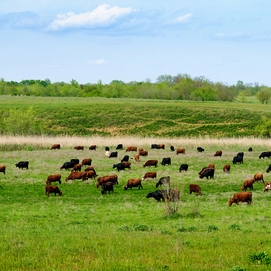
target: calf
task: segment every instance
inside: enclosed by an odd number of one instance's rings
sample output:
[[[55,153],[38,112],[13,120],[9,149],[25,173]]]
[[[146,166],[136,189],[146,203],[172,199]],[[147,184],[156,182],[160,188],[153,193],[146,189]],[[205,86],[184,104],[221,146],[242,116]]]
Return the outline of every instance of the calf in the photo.
[[[195,184],[190,184],[189,187],[190,193],[191,195],[194,191],[198,196],[201,195],[201,189],[199,185]]]
[[[61,175],[59,174],[52,174],[54,175],[50,175],[47,177],[46,184],[47,185],[51,185],[52,182],[59,182],[60,185],[61,183]]]
[[[222,151],[220,150],[218,151],[216,151],[214,155],[215,157],[219,156],[220,158],[222,155]]]
[[[148,162],[147,160],[143,166],[144,167],[148,166],[148,167],[152,166],[157,167],[158,161],[159,160],[148,160]]]
[[[145,174],[142,178],[142,180],[149,179],[147,178],[156,179],[157,175],[157,173],[155,172],[149,172],[145,173]]]
[[[28,161],[21,161],[18,163],[14,165],[20,169],[25,169],[23,168],[28,169],[29,163]]]
[[[127,190],[128,188],[132,189],[134,187],[138,187],[138,189],[143,189],[141,182],[141,179],[139,178],[135,178],[133,179],[129,179],[126,184],[123,188],[125,189],[123,190]]]
[[[50,193],[54,193],[56,197],[56,194],[60,195],[58,196],[62,196],[62,193],[58,187],[59,186],[46,186],[45,189],[45,195],[47,194],[49,198],[50,194]]]
[[[185,149],[186,148],[177,148],[176,151],[176,155],[181,154],[186,154]]]
[[[230,164],[226,164],[225,166],[224,164],[223,171],[225,173],[229,173],[230,171],[230,166],[231,168]]]
[[[253,177],[254,182],[257,181],[262,181],[264,184],[264,180],[263,175],[262,173],[256,173]]]
[[[97,146],[95,145],[91,145],[89,148],[89,150],[95,150],[96,151]]]
[[[107,182],[105,183],[104,183],[100,186],[102,186],[101,193],[101,194],[105,194],[107,191],[110,195],[111,192],[114,192],[114,183],[112,182]]]
[[[6,171],[6,166],[4,165],[0,165],[0,172],[3,172],[4,176]]]
[[[84,150],[84,146],[75,146],[74,149],[77,150]]]
[[[55,149],[60,149],[60,144],[53,144],[50,149],[52,150]]]
[[[241,191],[246,191],[247,189],[248,188],[252,190],[253,190],[253,185],[254,181],[252,178],[251,180],[247,180],[244,182],[242,188],[241,186]]]
[[[185,171],[189,170],[188,169],[188,164],[181,164],[179,170],[180,172]]]
[[[163,158],[161,163],[163,166],[167,165],[171,165],[171,158],[169,157],[165,158]]]
[[[157,183],[156,184],[156,188],[158,188],[158,186],[167,185],[168,185],[169,188],[170,184],[170,176],[165,176],[167,177],[161,177]]]
[[[252,204],[252,192],[238,192],[237,194],[236,192],[230,201],[229,199],[228,206],[230,206],[234,203],[239,204],[239,202],[247,202],[248,204]]]

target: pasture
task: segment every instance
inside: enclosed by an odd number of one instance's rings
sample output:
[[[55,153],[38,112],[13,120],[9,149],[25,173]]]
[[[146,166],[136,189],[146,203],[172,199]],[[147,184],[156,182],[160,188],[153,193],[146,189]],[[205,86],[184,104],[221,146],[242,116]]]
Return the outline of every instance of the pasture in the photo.
[[[6,174],[0,173],[0,200],[1,204],[0,221],[1,232],[0,247],[0,270],[236,270],[270,270],[271,256],[270,227],[271,215],[269,211],[271,202],[271,191],[263,193],[263,183],[254,183],[252,206],[242,203],[228,207],[227,203],[234,193],[239,191],[244,181],[251,178],[257,172],[263,172],[265,181],[271,181],[271,173],[265,172],[271,160],[267,158],[259,159],[260,152],[270,150],[270,140],[264,140],[247,138],[214,140],[210,139],[126,138],[84,138],[70,137],[46,138],[0,137],[1,151],[0,165],[6,164]],[[92,164],[99,176],[116,173],[120,183],[114,187],[115,193],[102,195],[100,189],[95,187],[96,180],[78,180],[65,182],[65,178],[69,175],[70,170],[60,170],[61,164],[73,158],[92,158]],[[145,197],[148,193],[156,190],[155,185],[159,178],[165,176],[171,176],[171,188],[180,188],[181,196],[176,213],[170,214],[166,203]],[[62,174],[62,184],[57,183],[64,196],[45,195],[45,181],[48,175],[57,173]],[[147,171],[157,171],[157,180],[142,180],[143,189],[122,189],[128,179],[142,177]],[[197,172],[211,163],[215,164],[215,179],[200,179]],[[126,153],[125,148],[130,145],[148,150],[148,157],[140,157],[140,163],[133,160],[135,152]],[[119,162],[127,153],[130,157],[131,170],[117,172],[112,165]],[[118,158],[106,158],[104,147],[109,145],[110,151],[116,151],[116,145],[123,142],[124,150],[118,150]],[[190,195],[188,187],[191,183],[201,185],[202,196]],[[241,151],[245,152],[243,164],[233,165],[231,161],[236,154]],[[158,159],[159,163],[157,167],[143,168],[143,163],[149,159]],[[16,162],[29,160],[29,170],[15,168]],[[186,154],[177,154],[169,149],[171,145],[186,148]],[[165,143],[165,149],[150,149],[151,143]],[[178,172],[181,163],[187,163],[189,167],[187,172]],[[171,157],[171,165],[162,166],[161,162],[164,157]],[[231,164],[230,174],[225,174],[222,169],[226,163]],[[52,143],[61,143],[61,150],[50,150]],[[94,143],[98,145],[97,151],[91,151],[87,148]],[[223,150],[222,157],[213,157],[216,150]],[[85,145],[85,150],[73,150],[76,145]],[[206,150],[199,154],[196,149],[199,145]],[[253,147],[253,152],[248,152],[248,147]]]

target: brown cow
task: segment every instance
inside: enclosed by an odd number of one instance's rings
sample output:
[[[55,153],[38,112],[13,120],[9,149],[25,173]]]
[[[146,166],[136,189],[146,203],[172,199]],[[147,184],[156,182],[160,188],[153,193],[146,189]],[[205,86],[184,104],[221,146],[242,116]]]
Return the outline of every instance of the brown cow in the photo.
[[[118,176],[115,174],[111,175],[107,175],[102,177],[98,177],[96,187],[97,188],[101,185],[103,184],[101,183],[112,182],[116,184],[118,184]]]
[[[148,151],[147,150],[139,149],[139,151],[138,155],[141,156],[148,156]]]
[[[132,187],[138,187],[139,190],[140,188],[143,189],[143,188],[141,184],[141,179],[139,178],[135,178],[133,179],[129,179],[126,184],[123,188],[126,190],[129,188],[132,189]]]
[[[74,149],[77,150],[84,150],[84,146],[75,146]]]
[[[82,165],[80,164],[75,164],[72,169],[71,172],[81,171],[81,169]]]
[[[93,166],[90,166],[86,167],[84,171],[92,171],[96,172]]]
[[[56,194],[59,194],[59,196],[62,196],[62,193],[58,187],[59,186],[46,186],[45,189],[45,195],[47,194],[49,198],[50,194],[50,193],[54,193],[56,197]]]
[[[91,166],[92,160],[91,158],[86,158],[82,160],[82,166],[89,165],[87,166]]]
[[[52,174],[54,175],[50,175],[47,177],[46,184],[47,185],[51,185],[52,182],[59,182],[60,185],[61,183],[61,174]]]
[[[155,179],[157,178],[157,173],[155,172],[149,172],[145,173],[146,174],[142,177],[142,181],[143,180],[150,178]]]
[[[129,146],[128,148],[127,146],[126,152],[137,151],[137,147],[133,146]]]
[[[198,196],[201,195],[201,189],[199,185],[195,184],[190,184],[189,186],[190,194],[192,194],[192,192],[198,193],[197,194]]]
[[[6,169],[6,166],[4,165],[0,165],[0,172],[3,172],[5,176]]]
[[[105,182],[107,183],[102,183],[102,185],[101,194],[105,194],[107,191],[110,195],[110,192],[114,192],[114,183],[110,182]]]
[[[163,144],[157,144],[156,149],[165,149],[165,145]]]
[[[225,166],[224,164],[223,171],[223,172],[228,173],[230,172],[230,166],[231,168],[230,164],[226,164]]]
[[[262,181],[264,184],[264,180],[263,175],[262,173],[256,173],[253,178],[254,181]]]
[[[66,182],[69,180],[82,179],[82,181],[85,181],[86,179],[86,173],[84,170],[83,172],[79,171],[80,172],[71,172],[69,176],[66,178]]]
[[[211,168],[215,168],[215,165],[213,164],[209,164],[208,167]]]
[[[121,162],[124,164],[124,168],[132,169],[131,168],[131,163],[129,162]]]
[[[239,204],[239,202],[247,202],[248,204],[252,204],[252,192],[238,192],[237,194],[236,192],[230,201],[229,199],[228,206],[230,206],[234,203]]]
[[[247,180],[244,182],[242,188],[241,186],[241,191],[244,191],[245,190],[246,192],[247,188],[248,188],[252,190],[253,190],[253,185],[254,181],[252,178],[251,180]]]
[[[220,150],[218,151],[216,151],[214,155],[215,157],[220,156],[221,158],[222,154],[222,151]]]
[[[91,178],[95,179],[97,176],[96,172],[94,170],[90,170],[88,171],[84,171],[86,172],[85,179],[86,181],[88,178],[93,179]]]
[[[150,166],[148,167],[153,166],[157,167],[158,161],[159,160],[147,160],[143,166],[143,167]]]
[[[271,190],[271,182],[265,182],[264,187],[263,193],[264,192],[265,192],[269,190]]]
[[[95,145],[91,145],[89,148],[89,150],[95,150],[96,151],[97,146]]]
[[[134,158],[136,162],[140,162],[140,160],[139,155],[135,155]]]
[[[50,147],[51,151],[53,149],[60,149],[60,144],[53,144],[51,148]]]
[[[185,149],[186,148],[177,148],[176,151],[176,155],[181,154],[186,154]]]

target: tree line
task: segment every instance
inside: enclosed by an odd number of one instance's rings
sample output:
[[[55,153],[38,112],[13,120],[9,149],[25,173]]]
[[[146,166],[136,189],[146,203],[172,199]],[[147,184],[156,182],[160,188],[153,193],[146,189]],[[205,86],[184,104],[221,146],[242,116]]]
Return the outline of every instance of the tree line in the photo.
[[[178,74],[177,76],[165,75],[160,75],[153,84],[149,79],[141,82],[133,81],[128,83],[118,80],[114,80],[107,84],[103,84],[100,80],[96,83],[79,84],[76,80],[72,79],[69,83],[61,82],[52,83],[50,79],[40,80],[22,80],[21,82],[0,80],[0,95],[22,95],[27,96],[60,97],[94,97],[117,98],[163,99],[168,100],[183,100],[206,101],[226,101],[230,102],[237,99],[241,102],[245,102],[247,96],[251,96],[256,95],[259,100],[262,104],[266,104],[270,101],[271,95],[271,88],[257,83],[252,83],[246,84],[240,81],[233,85],[229,85],[219,82],[213,82],[203,77],[192,77],[186,74]]]

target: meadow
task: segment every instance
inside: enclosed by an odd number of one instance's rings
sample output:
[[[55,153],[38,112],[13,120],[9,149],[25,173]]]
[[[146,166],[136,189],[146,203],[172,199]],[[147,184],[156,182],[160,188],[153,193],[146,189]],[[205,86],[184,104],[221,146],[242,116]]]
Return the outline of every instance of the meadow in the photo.
[[[270,163],[270,158],[259,159],[260,152],[270,150],[270,140],[246,137],[240,138],[209,138],[127,137],[85,137],[71,136],[43,137],[22,137],[0,136],[1,153],[0,164],[5,164],[7,168],[6,175],[0,173],[0,200],[1,204],[0,221],[1,234],[0,245],[0,270],[230,270],[234,271],[249,270],[270,270],[271,258],[270,224],[271,214],[268,210],[271,202],[271,191],[263,193],[263,183],[255,183],[253,193],[253,205],[242,203],[228,207],[227,203],[234,193],[239,191],[244,181],[251,178],[257,172],[263,172],[265,181],[271,181],[271,174],[264,172]],[[95,188],[96,180],[88,180],[84,182],[80,180],[64,182],[70,171],[59,170],[63,163],[73,158],[90,158],[99,176],[117,173],[120,183],[114,187],[115,193],[102,195],[100,189]],[[146,199],[147,193],[156,190],[155,183],[161,176],[171,176],[171,187],[180,189],[181,195],[177,212],[173,214],[168,212],[167,203],[157,202],[152,198]],[[57,173],[62,174],[62,184],[58,185],[63,193],[62,197],[52,195],[49,197],[44,194],[45,182],[48,175]],[[146,171],[157,171],[158,179],[142,181],[143,190],[133,189],[125,191],[123,187],[129,178],[142,177]],[[125,147],[132,145],[149,150],[148,157],[142,157],[139,163],[133,159],[135,153],[125,153]],[[198,172],[210,163],[215,163],[215,179],[199,179]],[[126,154],[130,155],[131,170],[117,172],[113,167]],[[106,145],[114,152],[118,143],[124,144],[124,150],[119,150],[117,158],[106,158],[104,149]],[[203,196],[190,195],[188,187],[190,183],[200,184]],[[236,154],[241,151],[245,152],[243,164],[233,165],[231,161]],[[155,168],[143,168],[143,163],[149,159],[158,159],[159,165]],[[170,145],[186,148],[186,155],[178,155],[170,150]],[[15,163],[28,159],[30,163],[28,170],[15,168]],[[152,143],[162,143],[166,145],[165,149],[150,149]],[[172,164],[164,166],[160,164],[163,157],[171,157]],[[189,167],[187,172],[178,172],[181,163],[187,163]],[[221,170],[226,163],[231,164],[230,174],[226,174]],[[53,143],[61,143],[61,150],[49,150]],[[223,157],[213,157],[216,150],[223,150]],[[82,152],[73,149],[76,145],[86,146]],[[87,148],[95,143],[98,147],[96,151],[91,151]],[[196,149],[199,145],[206,150],[199,154]],[[252,147],[253,151],[248,153],[248,147]]]

